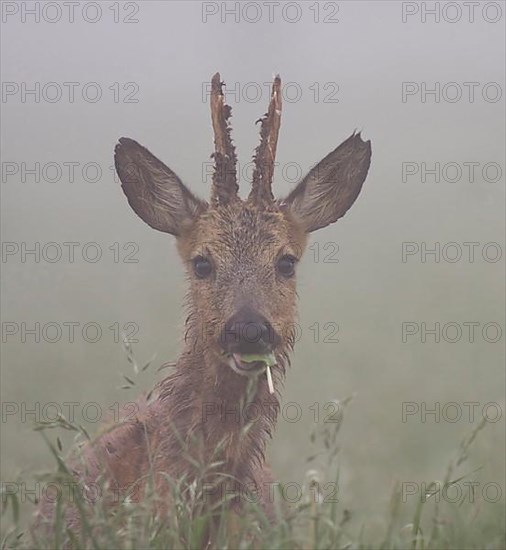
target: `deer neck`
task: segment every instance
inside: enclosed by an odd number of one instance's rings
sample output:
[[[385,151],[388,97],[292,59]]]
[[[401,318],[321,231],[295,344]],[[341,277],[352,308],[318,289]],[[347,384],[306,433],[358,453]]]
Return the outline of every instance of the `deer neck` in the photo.
[[[221,470],[243,479],[251,478],[255,468],[263,464],[265,447],[274,427],[279,410],[278,394],[270,394],[265,373],[252,378],[235,373],[227,363],[227,359],[219,354],[206,338],[202,338],[203,329],[198,322],[187,322],[184,348],[172,374],[162,382],[162,398],[168,409],[167,417],[182,439],[192,450],[194,458],[207,464],[218,461],[222,463]],[[279,390],[284,374],[284,368],[281,364],[273,373],[275,386]]]

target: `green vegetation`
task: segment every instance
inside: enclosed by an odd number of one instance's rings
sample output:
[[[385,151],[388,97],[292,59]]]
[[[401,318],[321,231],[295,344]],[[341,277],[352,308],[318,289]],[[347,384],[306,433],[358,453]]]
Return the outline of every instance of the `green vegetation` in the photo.
[[[223,508],[230,495],[217,508],[209,509],[198,483],[186,484],[184,480],[170,480],[172,507],[166,518],[155,517],[152,511],[157,498],[149,481],[140,502],[133,502],[132,493],[121,497],[112,511],[104,509],[104,499],[97,499],[92,507],[83,496],[86,492],[82,486],[72,492],[75,504],[79,512],[81,527],[78,531],[67,530],[64,519],[68,503],[65,498],[58,500],[53,526],[48,533],[42,529],[34,534],[34,542],[27,530],[28,518],[21,513],[23,506],[19,494],[4,486],[2,517],[2,548],[23,549],[27,548],[58,549],[70,540],[74,548],[107,549],[182,549],[203,547],[211,515],[219,515],[219,527],[215,535],[216,548],[351,549],[499,549],[504,548],[504,512],[503,499],[488,503],[475,491],[474,474],[481,469],[468,463],[469,449],[488,422],[483,418],[462,441],[455,456],[447,466],[441,481],[432,481],[422,485],[423,489],[414,491],[414,484],[397,483],[392,492],[389,505],[382,511],[383,521],[371,531],[365,522],[358,525],[351,521],[356,512],[341,505],[340,477],[341,479],[339,432],[352,400],[348,398],[340,402],[334,401],[335,413],[311,432],[306,447],[315,451],[307,458],[308,468],[305,478],[298,483],[278,484],[273,492],[280,518],[275,524],[270,524],[253,498],[241,495],[246,511],[243,517],[233,519]],[[37,425],[57,465],[56,473],[40,475],[37,481],[58,483],[63,487],[74,483],[70,468],[62,457],[65,453],[60,437],[48,437],[48,430],[56,428],[77,433],[76,441],[89,439],[88,430],[60,416],[56,421]],[[131,351],[127,346],[129,361],[139,371]],[[208,467],[219,468],[219,464],[201,466],[203,475]],[[458,499],[450,492],[458,487]],[[486,428],[480,437],[488,436]]]

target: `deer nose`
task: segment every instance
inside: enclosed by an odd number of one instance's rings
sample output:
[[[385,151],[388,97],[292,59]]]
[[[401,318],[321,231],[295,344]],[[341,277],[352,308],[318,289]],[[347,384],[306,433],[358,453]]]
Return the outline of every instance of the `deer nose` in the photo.
[[[225,351],[233,353],[254,354],[259,354],[266,353],[272,350],[278,340],[278,338],[273,328],[266,318],[251,309],[243,309],[238,312],[227,321],[222,330],[220,336],[220,342]]]

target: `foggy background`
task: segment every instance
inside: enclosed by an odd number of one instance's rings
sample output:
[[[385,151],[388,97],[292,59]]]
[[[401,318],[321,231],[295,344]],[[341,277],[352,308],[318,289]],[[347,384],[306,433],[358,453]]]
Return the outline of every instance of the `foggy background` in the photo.
[[[340,433],[340,501],[369,526],[382,521],[394,482],[441,480],[458,444],[478,423],[484,409],[492,419],[478,437],[462,474],[483,466],[471,479],[499,484],[503,495],[498,503],[484,502],[482,513],[494,513],[504,500],[504,4],[497,23],[495,12],[476,9],[472,23],[464,5],[459,21],[449,7],[439,18],[421,13],[419,4],[395,2],[321,2],[299,2],[283,13],[279,5],[270,23],[268,7],[262,1],[235,16],[224,13],[222,3],[144,1],[125,3],[101,2],[102,15],[92,24],[76,9],[74,23],[65,12],[52,24],[56,11],[41,11],[39,23],[6,1],[2,7],[2,244],[2,401],[13,404],[2,417],[2,481],[27,478],[53,464],[42,437],[31,430],[34,414],[24,417],[21,410],[52,403],[78,402],[76,418],[95,434],[99,424],[82,419],[87,402],[99,403],[104,419],[115,402],[131,401],[162,376],[154,371],[164,361],[176,359],[181,348],[185,280],[173,238],[148,228],[130,209],[112,169],[114,146],[120,136],[133,137],[171,167],[196,194],[207,199],[211,178],[203,176],[213,148],[206,84],[217,70],[224,80],[241,168],[249,162],[259,134],[254,122],[266,111],[271,76],[279,71],[286,88],[274,186],[275,194],[285,195],[298,178],[357,129],[372,142],[372,164],[361,194],[344,219],[313,234],[298,273],[301,338],[297,344],[283,394],[284,403],[297,403],[302,414],[296,423],[281,417],[269,453],[275,474],[283,481],[303,481],[312,449],[308,436],[315,427],[313,403],[320,403],[320,425],[326,402],[356,394]],[[140,363],[156,358],[131,391],[119,389],[133,373],[116,334],[128,323],[137,328],[133,350]],[[21,324],[31,327],[54,322],[65,331],[56,343],[52,329],[36,343],[34,335],[22,335]],[[402,419],[403,402],[419,408],[447,407],[439,420],[417,413]],[[83,339],[81,327],[90,322],[100,325],[103,334],[94,344]],[[432,329],[452,322],[438,344],[430,333],[422,340],[421,323]],[[430,173],[422,180],[421,163],[431,169],[451,163],[437,183]],[[412,91],[424,84],[432,90],[439,83],[439,98]],[[440,261],[420,252],[424,242],[429,250],[440,244]],[[69,342],[64,323],[77,322],[74,342]],[[40,258],[21,254],[22,246],[32,249],[40,242]],[[40,94],[22,97],[21,87],[32,88],[40,82]],[[53,241],[64,252],[60,260],[51,262],[57,248],[42,248]],[[403,322],[421,330],[403,340]],[[98,246],[103,256],[96,262],[83,259],[83,248],[94,258]],[[39,179],[21,169],[40,163]],[[77,242],[72,263],[63,242]],[[322,341],[331,331],[338,324],[337,342]],[[77,82],[71,103],[64,82]],[[477,163],[473,182],[464,163]],[[477,323],[473,342],[464,323]],[[247,174],[241,173],[241,194],[247,193]],[[420,250],[403,258],[403,243],[412,243],[407,251]],[[464,243],[475,242],[473,262]],[[68,176],[67,163],[75,163],[73,182]],[[96,82],[103,96],[92,102],[97,86],[85,87]],[[468,402],[479,403],[470,419]],[[478,83],[470,100],[468,82]],[[459,328],[463,331],[459,341],[451,342]],[[414,84],[403,97],[405,82]],[[59,88],[63,97],[51,102]],[[92,6],[86,18],[96,18]]]

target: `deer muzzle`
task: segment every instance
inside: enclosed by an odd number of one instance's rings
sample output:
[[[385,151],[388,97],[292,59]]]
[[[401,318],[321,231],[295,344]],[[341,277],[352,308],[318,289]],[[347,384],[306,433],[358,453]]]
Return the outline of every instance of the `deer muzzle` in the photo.
[[[220,344],[225,355],[229,356],[229,364],[236,371],[244,374],[264,369],[273,364],[273,352],[280,341],[279,336],[267,319],[252,308],[242,308],[227,321],[220,332]]]

